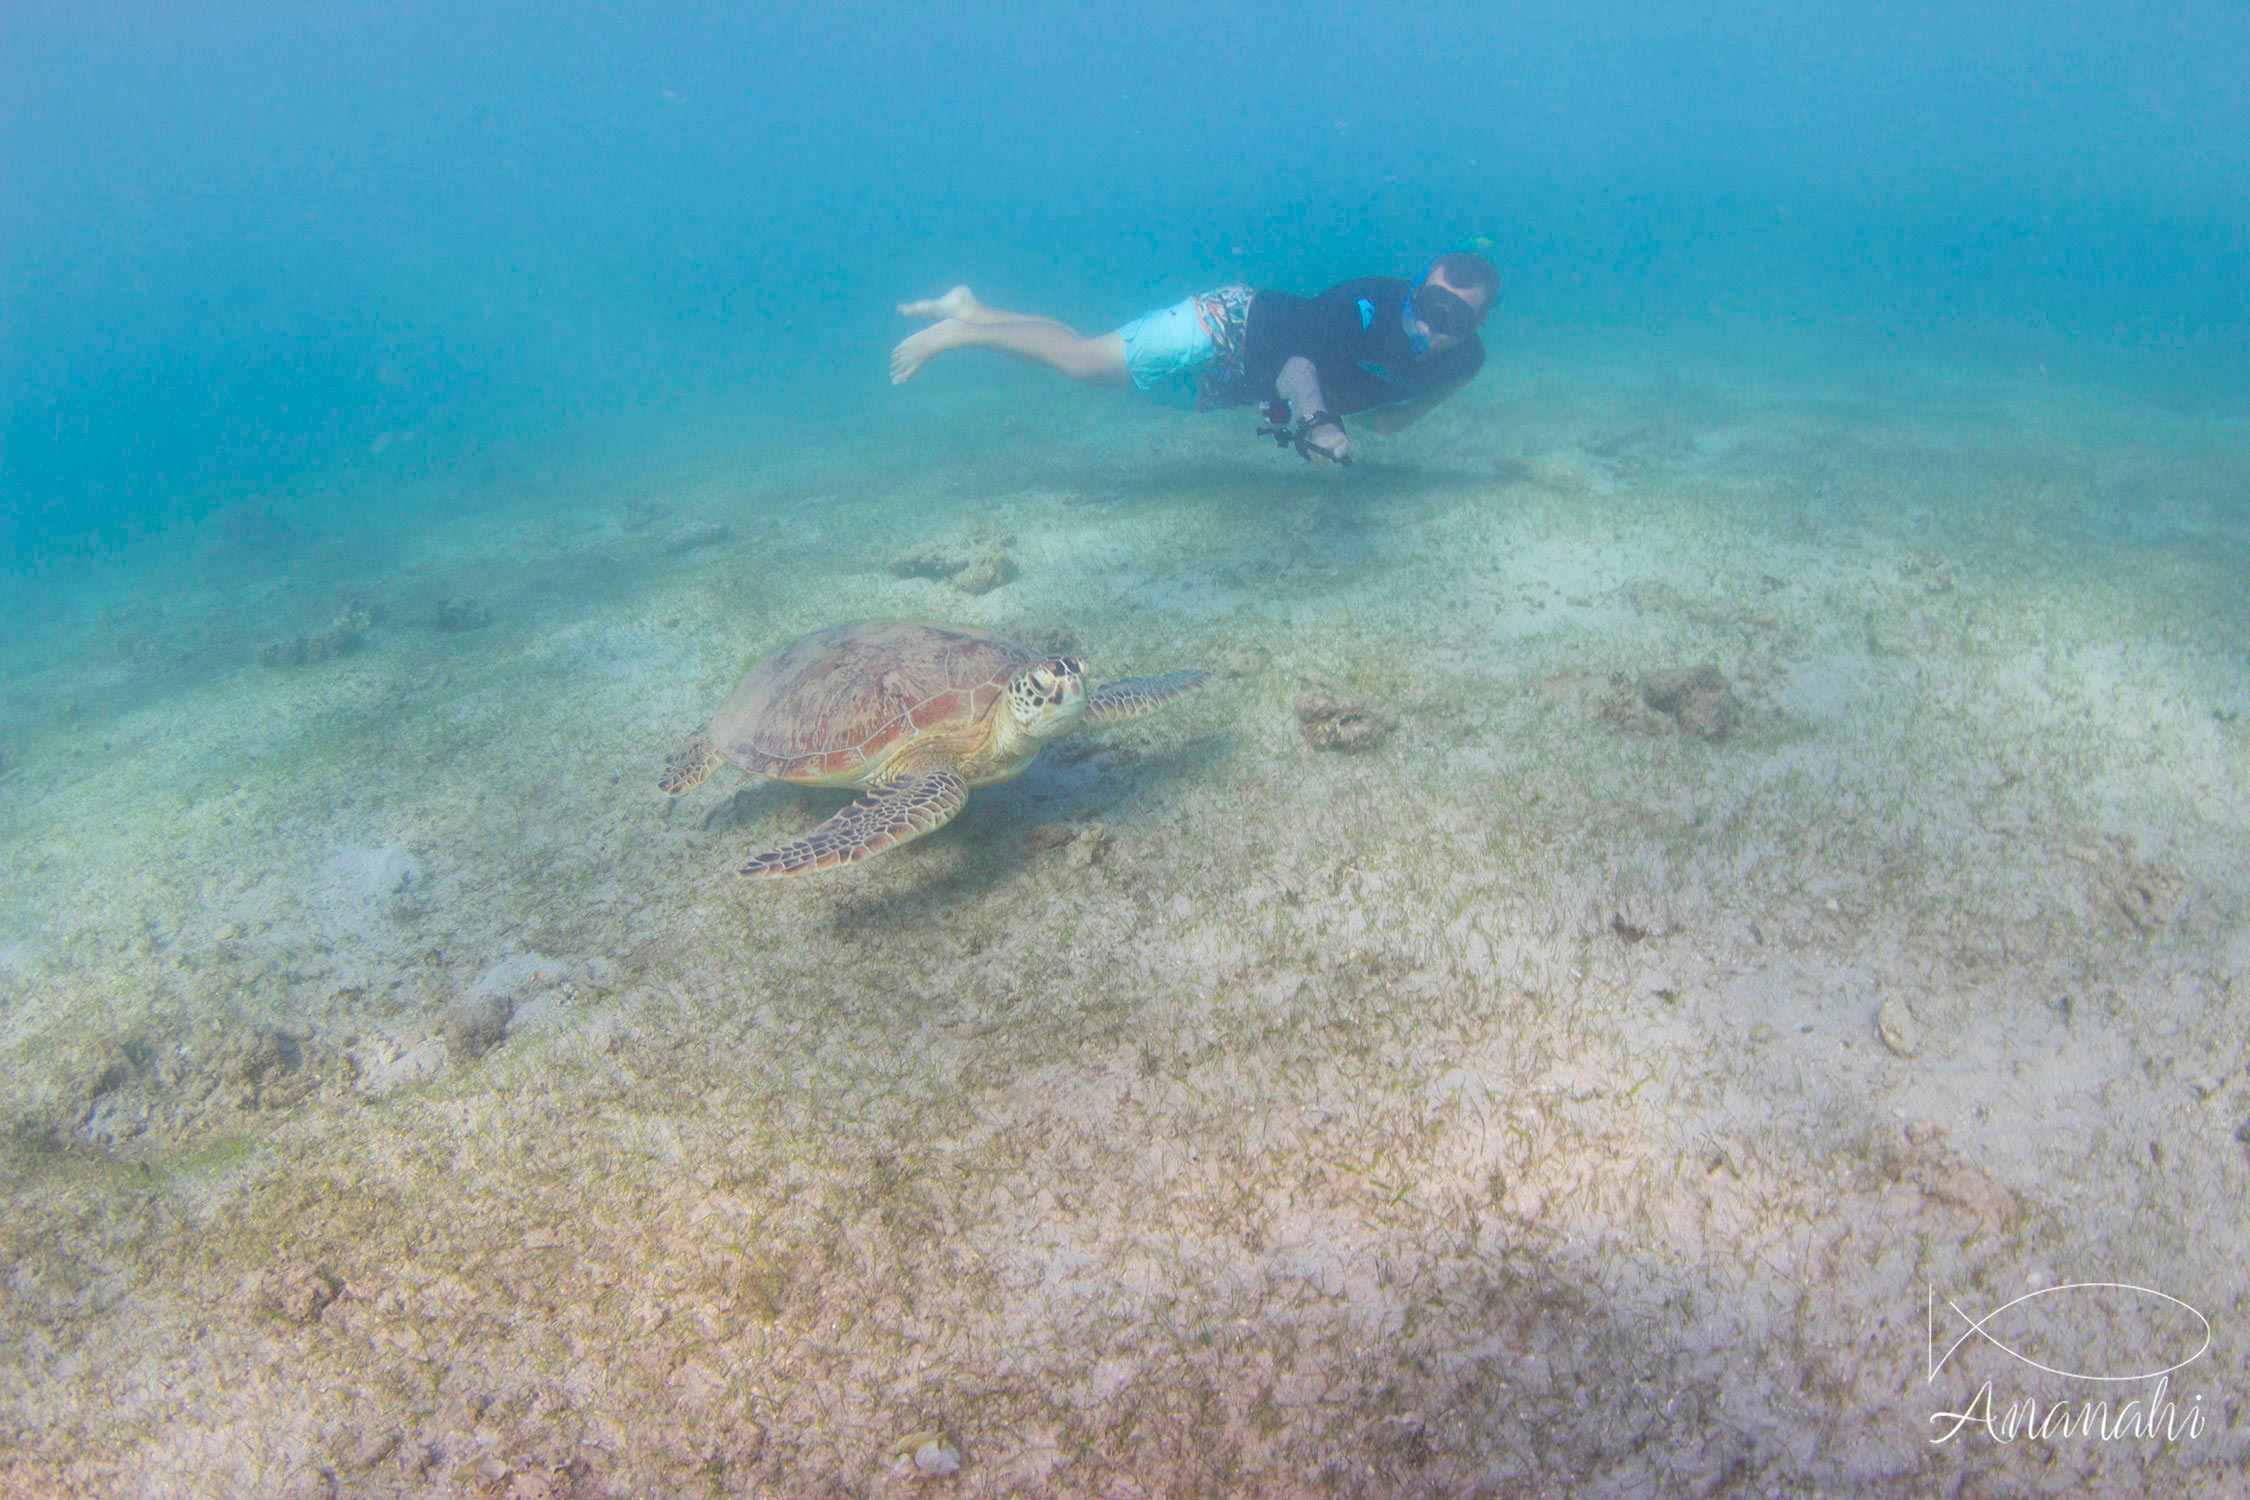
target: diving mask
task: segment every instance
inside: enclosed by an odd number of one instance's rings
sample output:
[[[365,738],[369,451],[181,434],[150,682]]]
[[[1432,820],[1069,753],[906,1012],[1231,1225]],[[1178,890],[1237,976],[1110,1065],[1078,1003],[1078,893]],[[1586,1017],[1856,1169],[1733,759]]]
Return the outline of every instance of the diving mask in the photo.
[[[1462,339],[1475,332],[1479,319],[1473,307],[1457,293],[1442,284],[1423,282],[1410,292],[1404,311],[1405,327],[1416,356],[1427,354],[1435,338]]]

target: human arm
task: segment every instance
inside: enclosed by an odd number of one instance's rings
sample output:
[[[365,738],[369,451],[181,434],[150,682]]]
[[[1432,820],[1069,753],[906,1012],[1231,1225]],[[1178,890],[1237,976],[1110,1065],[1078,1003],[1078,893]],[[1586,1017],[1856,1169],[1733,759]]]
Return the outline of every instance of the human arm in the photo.
[[[1291,357],[1283,365],[1275,381],[1276,394],[1290,403],[1301,422],[1327,411],[1317,372],[1311,360],[1301,355]],[[1351,444],[1340,423],[1332,418],[1300,433],[1309,457],[1317,453],[1324,462],[1347,463],[1351,454]]]

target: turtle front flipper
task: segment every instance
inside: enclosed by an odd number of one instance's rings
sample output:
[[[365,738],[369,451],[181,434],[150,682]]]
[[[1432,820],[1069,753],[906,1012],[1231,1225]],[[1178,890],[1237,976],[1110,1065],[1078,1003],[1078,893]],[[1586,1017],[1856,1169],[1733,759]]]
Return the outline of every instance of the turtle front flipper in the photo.
[[[661,790],[668,796],[677,797],[699,785],[720,764],[721,756],[711,738],[708,724],[669,754],[659,783]]]
[[[1153,712],[1172,700],[1198,688],[1207,681],[1208,674],[1200,669],[1184,669],[1148,677],[1129,678],[1105,685],[1088,697],[1084,717],[1089,723],[1108,724],[1139,717]]]
[[[942,827],[962,810],[969,792],[961,777],[948,770],[931,770],[869,791],[800,839],[752,857],[739,872],[749,878],[763,878],[809,874],[858,861]]]

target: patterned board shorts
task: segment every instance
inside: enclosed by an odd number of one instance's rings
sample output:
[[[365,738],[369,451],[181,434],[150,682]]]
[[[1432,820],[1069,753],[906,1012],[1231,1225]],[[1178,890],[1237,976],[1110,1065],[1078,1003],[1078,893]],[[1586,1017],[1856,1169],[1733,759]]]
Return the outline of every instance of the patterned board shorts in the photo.
[[[1128,370],[1136,388],[1160,400],[1205,409],[1244,404],[1244,331],[1254,288],[1232,284],[1189,297],[1125,323],[1119,331],[1124,340]]]

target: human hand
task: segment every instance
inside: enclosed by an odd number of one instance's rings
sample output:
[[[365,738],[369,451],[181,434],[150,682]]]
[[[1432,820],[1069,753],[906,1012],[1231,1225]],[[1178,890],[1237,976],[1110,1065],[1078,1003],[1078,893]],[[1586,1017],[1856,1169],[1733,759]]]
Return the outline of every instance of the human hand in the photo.
[[[1301,437],[1306,456],[1317,461],[1347,466],[1351,461],[1351,442],[1339,423],[1329,421],[1305,430]]]

